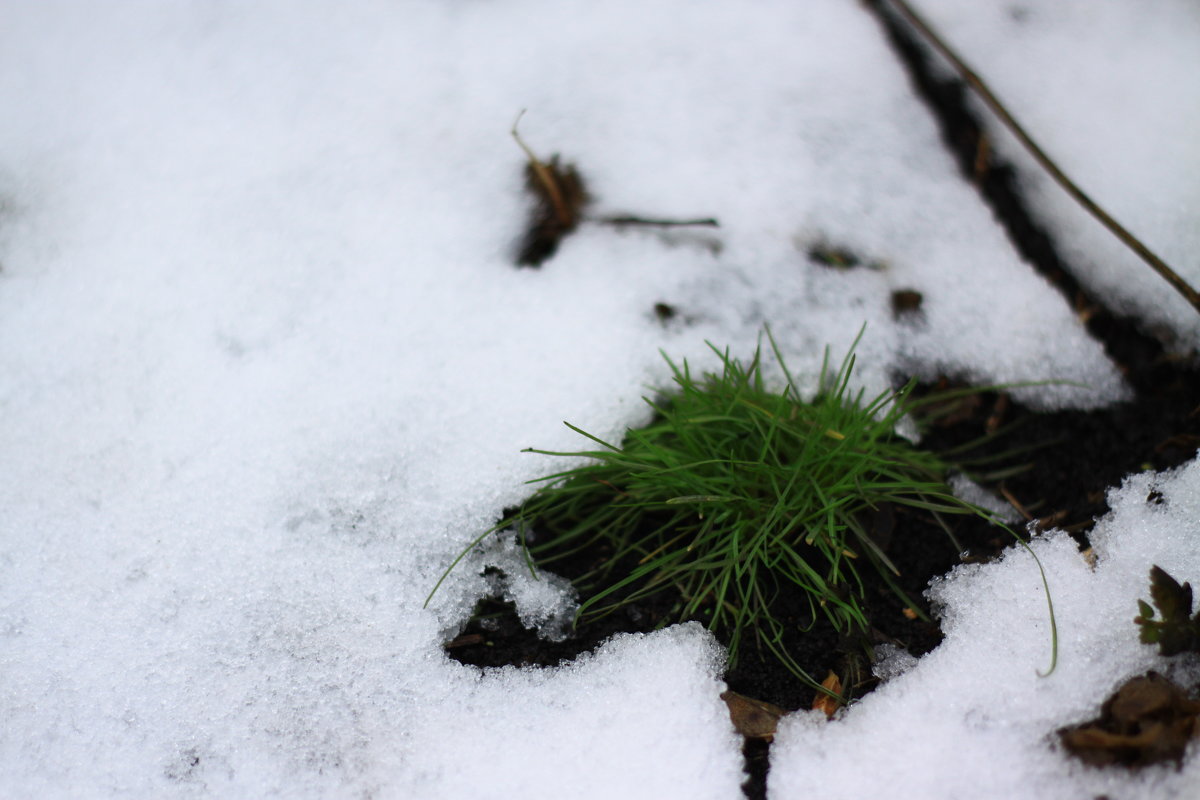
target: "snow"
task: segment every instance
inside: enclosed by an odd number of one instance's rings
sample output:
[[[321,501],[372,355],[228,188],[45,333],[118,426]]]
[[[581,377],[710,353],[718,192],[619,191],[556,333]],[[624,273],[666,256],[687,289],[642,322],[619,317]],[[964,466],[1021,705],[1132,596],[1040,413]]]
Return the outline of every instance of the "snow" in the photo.
[[[973,190],[962,181],[875,22],[856,2],[443,2],[70,2],[4,3],[0,55],[0,315],[0,715],[0,795],[19,797],[739,797],[742,757],[720,701],[720,648],[695,625],[617,639],[571,666],[480,673],[441,652],[481,594],[498,589],[551,628],[571,602],[553,583],[493,586],[473,568],[454,571],[426,610],[423,602],[448,562],[553,464],[521,448],[578,448],[563,418],[606,438],[646,418],[640,395],[669,376],[659,352],[711,366],[705,340],[746,354],[768,321],[796,374],[813,385],[826,344],[840,357],[866,322],[858,378],[871,390],[899,371],[991,382],[1057,381],[1020,392],[1040,408],[1093,407],[1127,396],[1121,377],[1060,296],[1018,258]],[[1136,779],[1074,771],[1038,743],[1057,727],[1088,715],[1097,693],[1158,660],[1148,648],[1117,642],[1151,562],[1196,574],[1181,535],[1195,528],[1196,466],[1172,476],[1134,478],[1106,526],[1092,574],[1057,534],[1036,543],[1061,608],[1062,666],[1045,680],[1044,608],[1028,554],[957,574],[936,589],[948,612],[948,644],[917,664],[892,663],[895,679],[831,726],[791,719],[773,754],[772,795],[799,794],[818,766],[832,796],[854,789],[858,760],[835,744],[851,734],[881,743],[922,797],[954,797],[964,775],[912,776],[933,741],[980,753],[997,743],[995,794],[1064,797],[1102,785],[1129,798],[1182,789],[1195,770]],[[511,252],[525,215],[521,154],[507,132],[523,107],[522,135],[538,153],[578,163],[601,213],[718,217],[717,231],[667,235],[584,224],[541,270],[515,270]],[[1142,48],[1186,58],[1187,8],[1162,2]],[[804,255],[817,242],[847,247],[882,270],[828,271]],[[893,319],[889,293],[902,288],[924,294],[918,319]],[[1161,202],[1186,209],[1196,189],[1163,179]],[[1189,254],[1189,228],[1167,220],[1163,245]],[[659,324],[654,303],[670,302],[690,324]],[[1149,480],[1169,499],[1166,508],[1139,508]],[[479,558],[510,564],[516,553],[501,546]]]
[[[1200,464],[1198,460],[1167,474],[1136,474],[1108,494],[1112,510],[1091,533],[1096,565],[1091,569],[1068,534],[1055,531],[1034,541],[1032,546],[1050,578],[1060,636],[1059,666],[1048,678],[1038,675],[1049,663],[1047,613],[1038,573],[1028,552],[1013,547],[999,563],[961,566],[931,588],[947,640],[937,649],[849,709],[831,725],[807,713],[785,717],[772,752],[771,797],[800,797],[818,787],[822,798],[857,798],[882,795],[895,798],[960,797],[985,798],[1039,797],[1087,800],[1098,796],[1192,798],[1200,781],[1200,760],[1192,757],[1179,772],[1172,766],[1148,769],[1134,779],[1124,769],[1085,769],[1053,745],[1056,729],[1098,717],[1099,703],[1128,678],[1154,668],[1188,687],[1200,678],[1200,663],[1158,658],[1156,648],[1140,645],[1132,622],[1138,598],[1149,600],[1148,571],[1155,563],[1174,576],[1200,573]],[[871,769],[862,769],[861,753],[871,753]]]
[[[1189,0],[1156,0],[1152,3],[1023,0],[1013,3],[962,3],[951,0],[925,0],[919,4],[929,19],[965,56],[1040,145],[1080,187],[1194,287],[1200,283],[1200,189],[1194,176],[1200,171],[1200,152],[1191,133],[1200,129],[1200,59],[1200,7]],[[1040,216],[1052,220],[1054,239],[1089,291],[1136,318],[1179,352],[1200,352],[1200,319],[1193,308],[1135,255],[1097,223],[1049,179],[1007,132],[993,123],[988,132],[1004,158],[1017,165],[1021,182]]]

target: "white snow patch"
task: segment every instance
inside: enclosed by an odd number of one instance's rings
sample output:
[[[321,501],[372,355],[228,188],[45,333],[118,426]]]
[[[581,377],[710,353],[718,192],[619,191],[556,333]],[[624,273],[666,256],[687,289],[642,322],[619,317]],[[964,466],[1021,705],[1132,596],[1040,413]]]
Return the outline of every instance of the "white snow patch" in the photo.
[[[739,750],[720,705],[716,646],[692,626],[619,641],[576,667],[483,675],[447,660],[440,645],[490,585],[475,569],[455,570],[426,610],[425,599],[450,559],[559,463],[521,448],[578,449],[564,418],[608,440],[647,417],[641,395],[669,378],[657,350],[712,366],[704,339],[746,358],[769,321],[800,381],[814,384],[826,344],[838,360],[865,321],[858,380],[875,392],[897,371],[946,372],[984,382],[1068,381],[1021,394],[1039,407],[1102,405],[1124,395],[1121,378],[1060,296],[1021,262],[953,165],[873,20],[855,3],[530,2],[121,2],[99,5],[54,0],[4,4],[0,40],[0,196],[0,525],[0,794],[19,797],[515,796],[737,797]],[[514,270],[511,251],[524,219],[520,153],[506,134],[521,107],[524,136],[538,152],[577,162],[603,211],[720,218],[721,229],[701,235],[614,230],[587,222],[540,271]],[[516,579],[505,588],[534,621],[561,619],[565,593]],[[804,253],[817,240],[847,247],[883,269],[836,272],[812,263]],[[889,293],[907,287],[925,296],[918,318],[894,320]],[[1042,651],[1036,586],[1028,590],[1025,647]],[[652,308],[669,301],[690,324],[659,325]],[[1062,544],[1047,543],[1046,560],[1069,560]]]
[[[965,3],[954,0],[920,0],[914,3],[983,78],[1044,150],[1088,194],[1195,288],[1200,285],[1200,149],[1195,144],[1200,122],[1200,7],[1192,0],[1156,0],[1150,3],[1071,0]],[[980,116],[995,147],[1019,168],[1020,181],[1073,271],[1094,294],[1136,318],[1178,350],[1200,353],[1200,316],[1173,288],[1070,198],[980,104]]]
[[[667,797],[736,798],[743,778],[740,744],[721,699],[724,651],[697,623],[688,623],[646,635],[627,634],[613,638],[599,650],[557,670],[507,668],[482,674],[477,668],[457,667],[445,703],[426,708],[408,729],[400,758],[411,758],[412,783],[391,789],[400,797],[558,798]]]
[[[1012,505],[1000,497],[985,489],[962,473],[955,473],[950,475],[947,483],[957,497],[982,508],[989,512],[1001,521],[1011,525],[1017,523],[1022,517]]]
[[[486,541],[472,551],[463,563],[461,569],[483,575],[485,571],[490,595],[512,603],[522,624],[529,629],[536,629],[539,635],[553,641],[561,641],[568,637],[578,607],[577,594],[568,580],[552,573],[534,568],[528,561],[528,555],[519,544],[515,532],[507,531]],[[469,617],[469,613],[459,615],[460,620]]]

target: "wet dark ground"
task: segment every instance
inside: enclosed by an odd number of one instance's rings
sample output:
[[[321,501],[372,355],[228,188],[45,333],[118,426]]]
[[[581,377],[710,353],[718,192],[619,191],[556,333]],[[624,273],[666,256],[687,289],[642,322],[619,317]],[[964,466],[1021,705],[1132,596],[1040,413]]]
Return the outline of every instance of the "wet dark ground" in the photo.
[[[1015,428],[987,443],[977,455],[1027,449],[1017,460],[1028,469],[995,486],[1046,526],[1067,529],[1084,548],[1093,521],[1108,511],[1104,491],[1137,470],[1172,468],[1190,459],[1200,447],[1200,372],[1195,363],[1168,354],[1159,342],[1107,310],[1102,298],[1089,297],[1056,252],[1053,240],[1024,206],[1013,169],[989,155],[981,161],[980,122],[969,109],[963,84],[937,76],[929,67],[927,50],[875,2],[869,2],[921,96],[938,119],[944,143],[954,154],[966,179],[976,186],[1022,256],[1057,286],[1126,377],[1136,395],[1133,400],[1101,411],[1036,414],[997,394],[984,394],[965,404],[949,421],[929,429],[922,444],[937,451],[976,439],[997,426],[1017,421]],[[485,667],[508,665],[555,665],[589,651],[615,633],[651,630],[676,620],[670,614],[677,598],[662,594],[590,624],[565,643],[550,643],[523,628],[510,608],[493,600],[481,603],[478,616],[446,650],[460,662]],[[928,580],[949,570],[963,558],[941,529],[920,514],[896,509],[890,556],[901,570],[903,589],[921,605]],[[875,682],[860,647],[847,646],[832,629],[818,627],[792,639],[788,649],[809,674],[822,678],[831,670],[840,675],[845,691],[856,697],[870,691]],[[788,709],[811,708],[815,693],[770,656],[747,645],[725,678],[732,691]],[[873,642],[898,644],[919,657],[942,641],[937,623],[906,617],[902,602],[884,585],[867,583]],[[1010,535],[975,518],[950,520],[969,560],[989,560],[1012,543]],[[770,744],[748,739],[745,751],[749,779],[744,788],[748,797],[765,797]],[[555,571],[570,577],[586,562],[556,564]],[[800,610],[780,607],[782,618]]]

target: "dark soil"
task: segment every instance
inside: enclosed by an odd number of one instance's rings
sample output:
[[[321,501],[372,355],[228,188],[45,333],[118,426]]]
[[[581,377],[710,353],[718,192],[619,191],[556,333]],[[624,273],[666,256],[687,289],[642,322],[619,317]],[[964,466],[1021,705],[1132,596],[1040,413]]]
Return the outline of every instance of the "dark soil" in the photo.
[[[938,77],[930,68],[926,50],[876,2],[870,2],[920,95],[935,114],[948,147],[1023,256],[1058,287],[1122,371],[1137,395],[1133,401],[1099,411],[1037,414],[1000,395],[982,395],[927,433],[923,445],[939,451],[977,438],[1012,421],[1020,424],[987,444],[979,455],[1029,447],[1020,460],[1029,468],[996,487],[1044,526],[1069,529],[1084,548],[1093,521],[1108,511],[1104,491],[1137,470],[1172,468],[1190,459],[1200,446],[1200,373],[1195,364],[1168,355],[1161,344],[1084,292],[1056,251],[1052,239],[1029,212],[1021,198],[1013,169],[981,149],[981,124],[970,109],[963,84]],[[565,643],[549,643],[522,627],[510,608],[493,600],[482,601],[478,615],[446,650],[459,661],[483,667],[507,665],[554,665],[586,652],[618,632],[653,630],[671,622],[676,599],[666,594],[627,607],[584,627]],[[918,513],[895,509],[883,523],[892,525],[890,556],[901,570],[902,586],[928,616],[929,612],[923,593],[930,579],[945,573],[961,560],[988,560],[1012,543],[1009,534],[973,518],[950,519],[967,553],[961,555],[940,528]],[[788,645],[796,660],[818,681],[834,670],[848,695],[859,697],[875,686],[862,644],[842,641],[832,629],[819,626],[808,633],[795,635]],[[815,694],[767,654],[744,645],[738,662],[724,676],[732,691],[789,709],[810,708]],[[868,601],[874,625],[870,642],[898,644],[918,657],[937,646],[942,636],[935,622],[906,617],[903,604],[885,585],[868,585]],[[750,778],[744,788],[748,797],[765,797],[770,744],[748,739],[744,753]],[[556,563],[554,571],[572,578],[594,554],[572,563]],[[853,268],[853,254],[839,252],[839,268]],[[779,608],[781,618],[801,614],[798,599],[795,609]],[[661,316],[673,315],[674,309],[665,303],[654,310]]]

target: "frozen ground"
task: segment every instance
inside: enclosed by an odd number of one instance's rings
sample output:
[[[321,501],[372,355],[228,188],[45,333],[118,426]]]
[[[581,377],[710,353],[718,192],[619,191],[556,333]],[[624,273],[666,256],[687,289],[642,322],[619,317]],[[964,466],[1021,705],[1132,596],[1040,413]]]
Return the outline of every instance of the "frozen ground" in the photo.
[[[893,370],[952,373],[979,381],[1072,380],[1025,396],[1043,407],[1093,407],[1123,395],[1120,377],[1059,296],[1020,262],[972,190],[961,181],[873,19],[850,0],[751,2],[227,2],[5,3],[0,38],[0,444],[0,795],[16,797],[739,797],[741,755],[720,700],[719,648],[694,625],[616,640],[573,667],[483,674],[445,659],[440,647],[485,587],[469,570],[456,573],[427,612],[421,602],[448,559],[551,466],[521,447],[575,448],[563,419],[611,437],[643,419],[641,393],[667,376],[657,349],[706,364],[705,339],[744,353],[769,321],[795,369],[813,380],[825,344],[841,354],[865,321],[860,379],[878,388]],[[896,797],[1184,797],[1198,767],[1135,778],[1079,771],[1045,745],[1054,728],[1092,715],[1096,696],[1159,660],[1133,640],[1129,620],[1150,563],[1195,578],[1200,466],[1171,476],[1137,476],[1103,526],[1093,573],[1058,535],[1037,543],[1060,607],[1062,665],[1048,680],[1044,611],[1028,555],[958,574],[935,589],[947,609],[948,643],[831,725],[792,719],[775,745],[772,796],[862,796],[878,780]],[[719,231],[670,237],[585,224],[540,271],[514,270],[510,258],[525,213],[520,154],[507,132],[519,108],[527,141],[579,164],[601,211],[720,218]],[[1028,6],[1026,27],[1088,54],[1120,41],[1135,74],[1184,74],[1199,15],[1191,3],[1113,3],[1125,21],[1073,35],[1085,8],[1044,2]],[[1110,178],[1133,214],[1183,208],[1153,232],[1165,253],[1194,253],[1195,182],[1151,181],[1133,169]],[[983,53],[1024,34],[979,16],[949,28]],[[804,256],[820,243],[846,247],[886,268],[835,273]],[[1074,121],[1107,112],[1100,88],[1054,101]],[[910,287],[925,295],[919,322],[893,321],[889,293]],[[1141,102],[1179,114],[1178,98],[1148,76]],[[659,325],[654,303],[670,302],[690,324]],[[530,595],[529,614],[552,611],[558,598]],[[1147,509],[1143,498],[1154,480],[1169,503]],[[1164,125],[1140,131],[1176,147]],[[1065,235],[1076,225],[1049,204]]]

